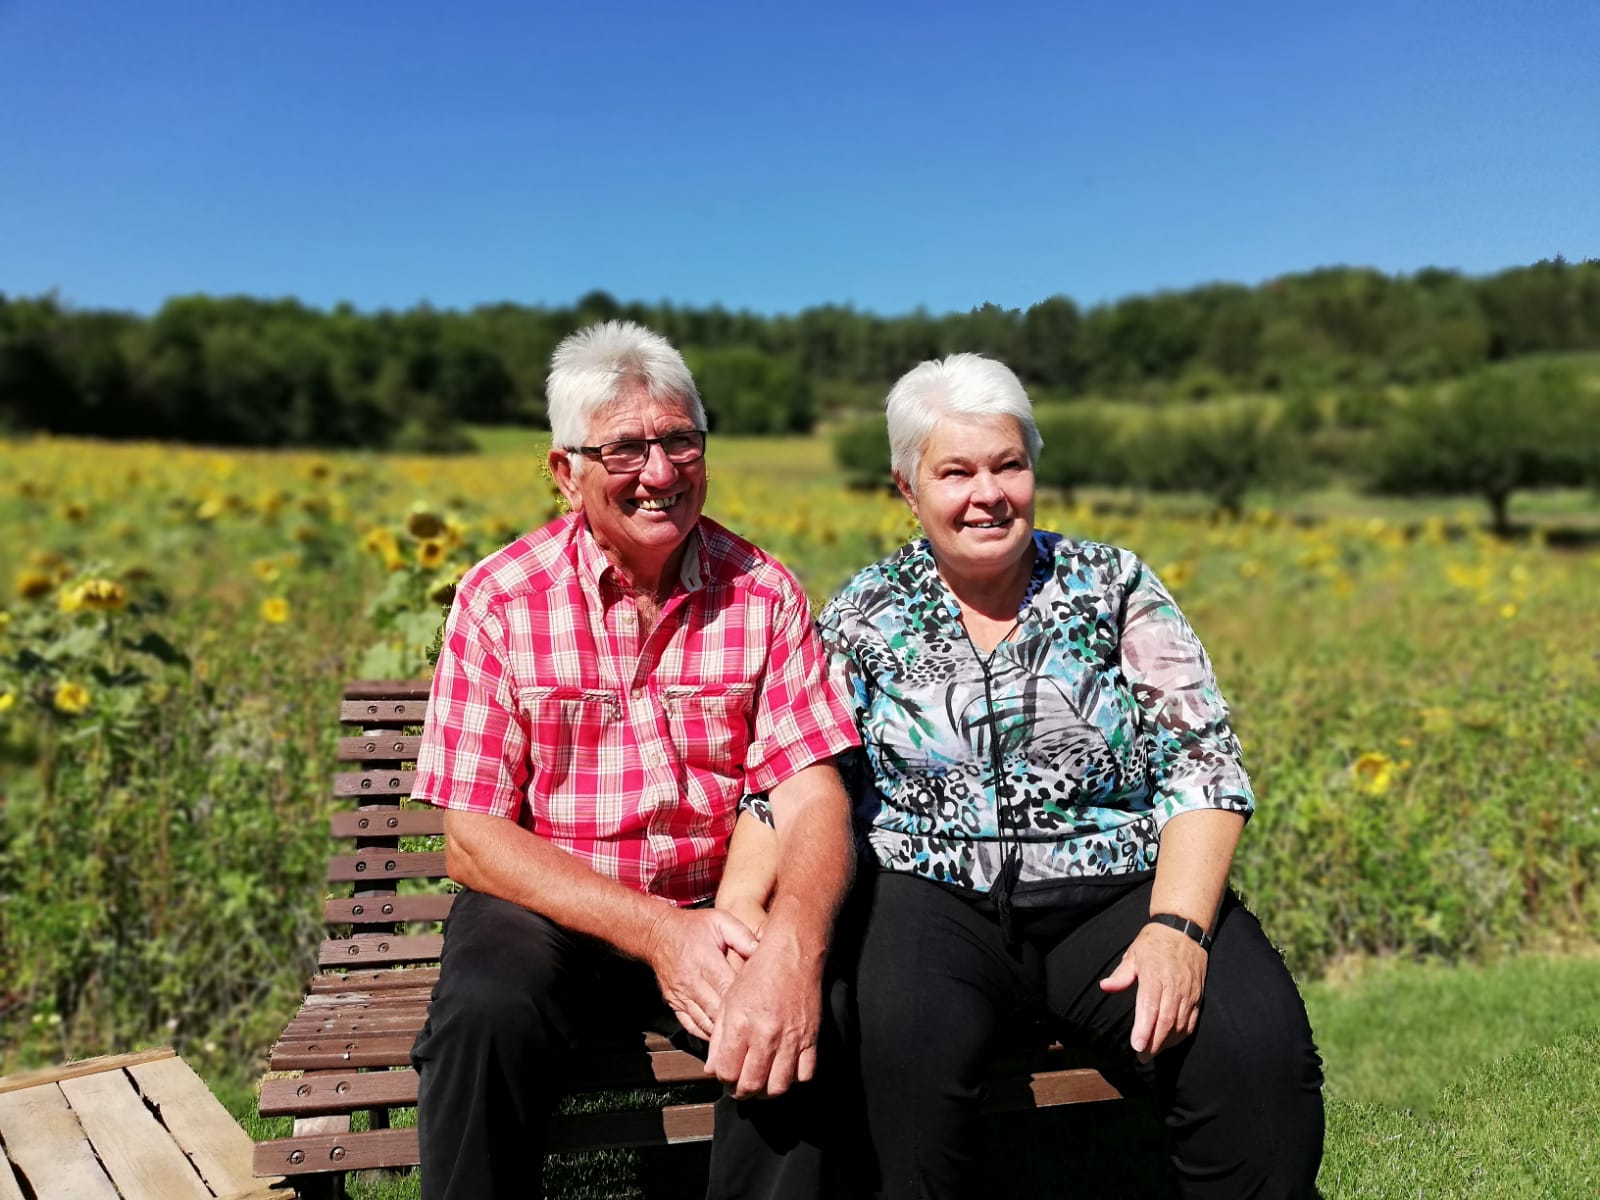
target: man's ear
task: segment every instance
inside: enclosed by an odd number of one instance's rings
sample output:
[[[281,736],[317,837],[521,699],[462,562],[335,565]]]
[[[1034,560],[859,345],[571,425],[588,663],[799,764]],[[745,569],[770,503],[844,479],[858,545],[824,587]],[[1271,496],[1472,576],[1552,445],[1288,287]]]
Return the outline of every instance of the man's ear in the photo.
[[[583,498],[574,473],[571,452],[560,448],[552,448],[547,459],[551,474],[572,512],[582,512]]]

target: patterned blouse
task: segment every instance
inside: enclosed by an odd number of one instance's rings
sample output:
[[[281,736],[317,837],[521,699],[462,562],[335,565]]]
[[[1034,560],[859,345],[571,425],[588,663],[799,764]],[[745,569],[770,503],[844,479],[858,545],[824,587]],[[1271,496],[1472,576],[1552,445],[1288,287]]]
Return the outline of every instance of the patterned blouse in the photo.
[[[1034,570],[1015,633],[986,660],[969,639],[924,539],[857,573],[819,619],[836,676],[843,674],[863,738],[865,761],[847,765],[858,825],[880,865],[986,893],[999,877],[1005,855],[998,815],[1020,865],[1019,883],[1142,872],[1154,868],[1163,824],[1182,811],[1213,807],[1249,815],[1255,802],[1235,736],[1204,648],[1155,574],[1128,550],[1036,530]]]

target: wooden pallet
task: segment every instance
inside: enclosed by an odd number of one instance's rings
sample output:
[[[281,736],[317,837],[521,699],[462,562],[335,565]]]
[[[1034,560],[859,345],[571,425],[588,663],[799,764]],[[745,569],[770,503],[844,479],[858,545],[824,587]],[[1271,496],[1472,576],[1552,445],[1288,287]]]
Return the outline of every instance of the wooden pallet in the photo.
[[[0,1158],[0,1200],[263,1200],[288,1194],[274,1188],[282,1179],[252,1177],[252,1142],[190,1068],[169,1047],[130,1054],[92,1059],[0,1079],[0,1141],[4,1142],[4,1158]]]

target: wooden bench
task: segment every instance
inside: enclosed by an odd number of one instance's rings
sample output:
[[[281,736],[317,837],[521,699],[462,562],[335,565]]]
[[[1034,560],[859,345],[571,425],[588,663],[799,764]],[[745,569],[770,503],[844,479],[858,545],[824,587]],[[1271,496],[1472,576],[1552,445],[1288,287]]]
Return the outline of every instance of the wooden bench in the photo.
[[[335,847],[326,875],[332,894],[323,907],[330,935],[319,948],[320,974],[272,1050],[259,1101],[260,1115],[294,1117],[293,1135],[256,1144],[254,1166],[258,1176],[289,1176],[302,1196],[339,1196],[344,1172],[416,1165],[419,1151],[415,1128],[391,1128],[392,1112],[416,1105],[417,1079],[408,1059],[437,978],[442,924],[451,904],[441,847],[442,813],[409,800],[428,682],[353,682],[345,687],[338,720],[360,731],[339,740],[334,794],[342,806],[330,818]],[[701,1062],[654,1033],[620,1031],[617,1043],[591,1047],[576,1075],[575,1089],[588,1093],[687,1084],[686,1095],[646,1110],[608,1109],[554,1117],[549,1146],[556,1151],[654,1146],[710,1140],[716,1084],[706,1079]],[[985,1093],[985,1108],[1000,1111],[1118,1098],[1119,1093],[1096,1071],[1069,1065],[1060,1046],[1006,1058]],[[366,1131],[351,1128],[356,1113],[366,1113]]]
[[[250,1140],[192,1070],[169,1047],[130,1054],[90,1059],[0,1079],[0,1200],[268,1200],[277,1181],[252,1178]]]

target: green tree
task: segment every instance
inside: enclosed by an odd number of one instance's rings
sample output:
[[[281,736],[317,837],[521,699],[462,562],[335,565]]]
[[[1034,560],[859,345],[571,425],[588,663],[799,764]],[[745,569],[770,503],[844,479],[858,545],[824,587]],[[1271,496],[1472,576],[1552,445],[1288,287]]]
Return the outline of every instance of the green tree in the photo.
[[[1130,477],[1136,484],[1157,492],[1197,492],[1210,496],[1223,516],[1238,517],[1247,491],[1254,487],[1291,487],[1301,482],[1302,470],[1297,444],[1286,424],[1263,404],[1240,405],[1218,411],[1199,409],[1169,411],[1149,418],[1128,440],[1126,451]]]
[[[1509,502],[1515,491],[1579,484],[1593,478],[1600,455],[1600,403],[1569,368],[1549,364],[1536,370],[1484,369],[1453,386],[1416,398],[1389,418],[1374,447],[1369,484],[1374,491],[1395,494],[1477,494],[1489,504],[1493,527],[1501,535],[1509,531]]]
[[[1059,489],[1069,501],[1080,486],[1120,487],[1129,484],[1131,476],[1123,424],[1105,412],[1083,403],[1041,411],[1036,418],[1043,446],[1036,468],[1036,479],[1040,485]]]

